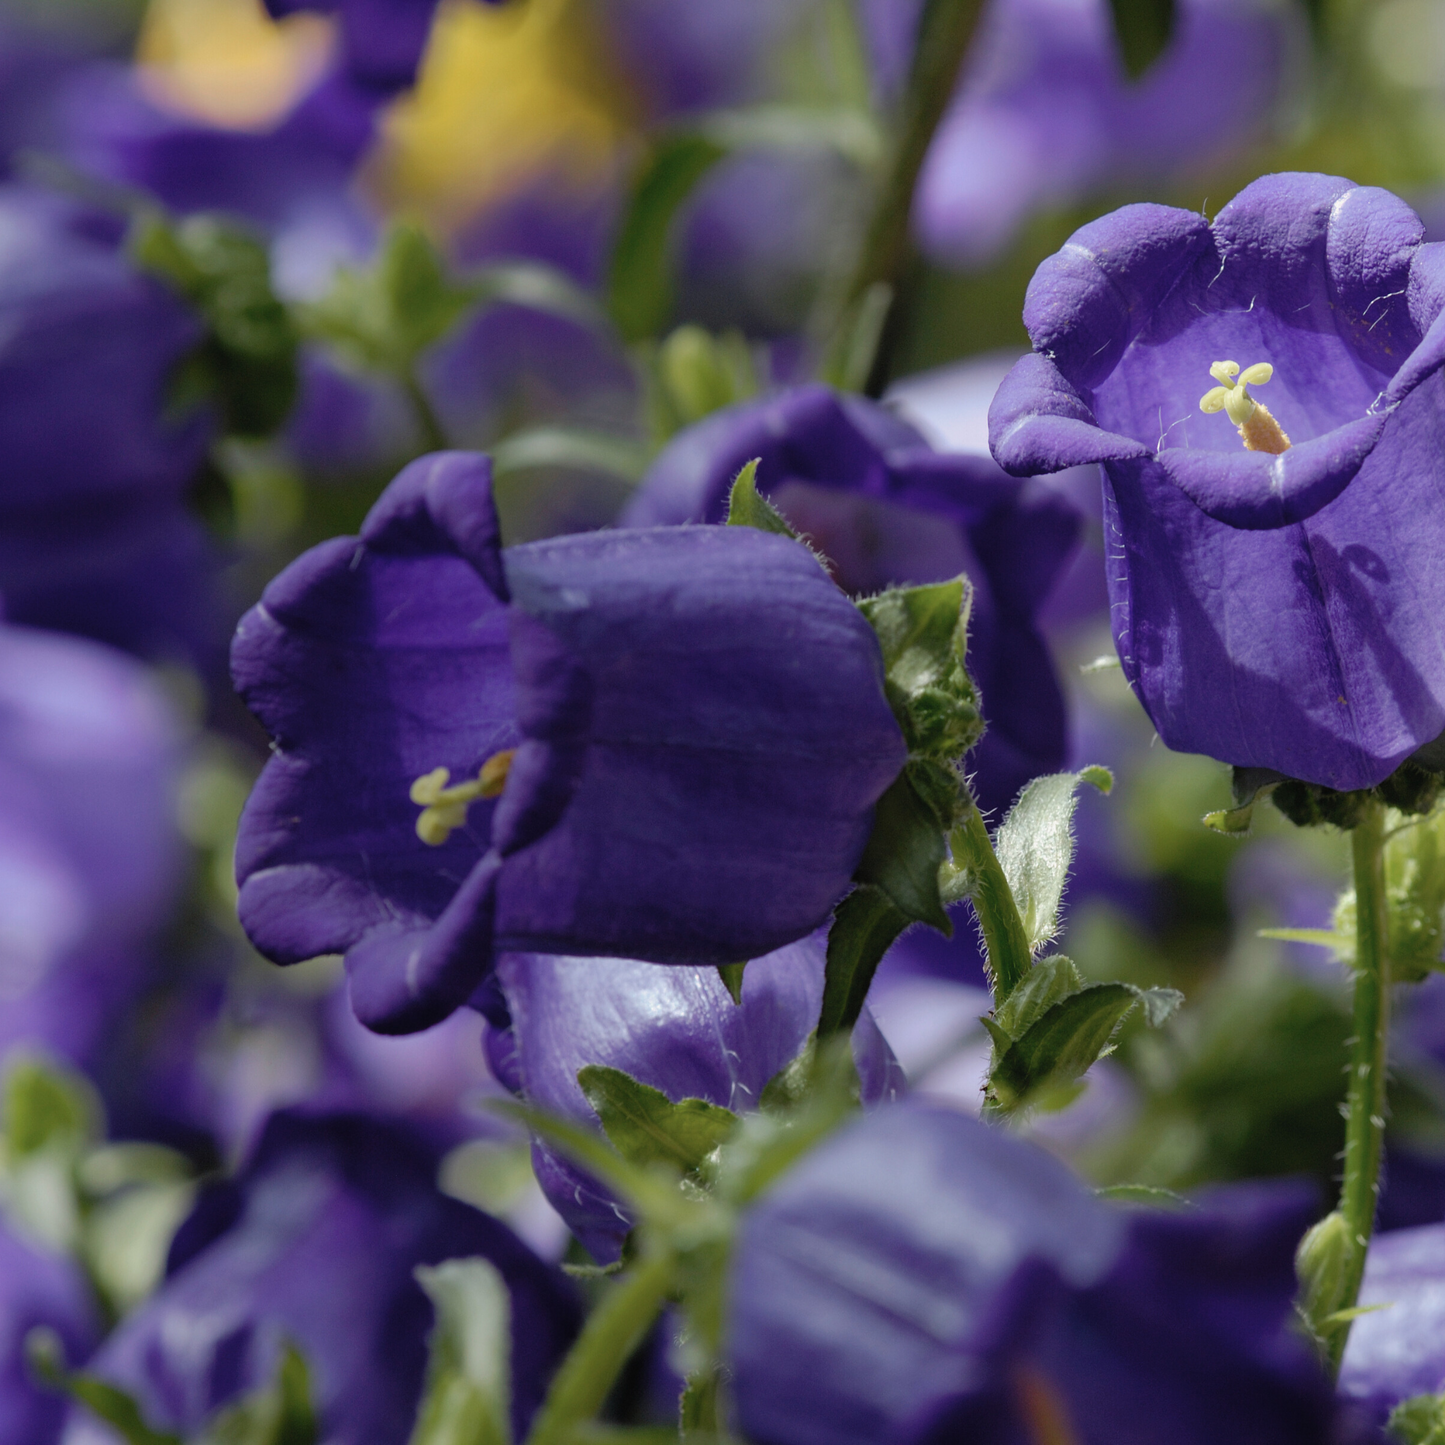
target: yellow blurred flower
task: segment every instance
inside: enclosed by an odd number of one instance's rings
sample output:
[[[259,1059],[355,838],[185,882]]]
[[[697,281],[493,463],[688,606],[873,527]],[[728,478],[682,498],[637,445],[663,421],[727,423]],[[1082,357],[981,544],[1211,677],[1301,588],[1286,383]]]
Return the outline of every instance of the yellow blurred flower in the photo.
[[[335,39],[333,22],[326,17],[304,13],[276,22],[267,15],[260,0],[150,0],[138,39],[136,58],[140,86],[151,100],[163,108],[231,129],[264,131],[280,120],[317,80],[327,64]]]
[[[596,194],[611,181],[634,125],[634,108],[608,60],[605,44],[583,0],[514,0],[503,6],[484,5],[477,0],[442,0],[414,91],[396,100],[382,120],[381,136],[368,168],[368,187],[387,211],[415,216],[443,238],[485,209],[539,176],[581,198]]]

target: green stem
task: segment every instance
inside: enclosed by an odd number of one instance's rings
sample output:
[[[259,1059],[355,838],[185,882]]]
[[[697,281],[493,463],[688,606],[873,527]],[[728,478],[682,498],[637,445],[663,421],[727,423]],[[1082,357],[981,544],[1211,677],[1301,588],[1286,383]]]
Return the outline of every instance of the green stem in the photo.
[[[448,450],[449,444],[443,426],[431,402],[414,373],[408,372],[401,380],[423,441],[425,451],[430,452]]]
[[[910,240],[910,216],[919,173],[935,132],[948,106],[964,57],[984,7],[984,0],[926,0],[919,22],[909,80],[904,94],[896,139],[857,262],[843,296],[844,317],[853,316],[871,289],[881,284],[891,289],[893,317],[885,328],[869,379],[869,394],[879,395],[889,379],[889,349],[897,333],[899,299],[913,256]]]
[[[674,1259],[666,1250],[644,1254],[622,1275],[602,1303],[589,1316],[581,1334],[556,1375],[529,1434],[527,1445],[566,1445],[577,1426],[595,1418],[625,1364],[642,1341],[661,1309],[673,1281]]]
[[[1352,834],[1357,926],[1354,998],[1354,1031],[1347,1093],[1344,1174],[1339,1210],[1345,1222],[1348,1252],[1343,1291],[1338,1307],[1345,1311],[1356,1305],[1376,1213],[1386,1105],[1389,1003],[1388,915],[1384,866],[1384,806],[1372,797]],[[1337,1371],[1350,1333],[1348,1320],[1331,1334],[1329,1344],[1332,1367]]]
[[[995,1004],[1002,1004],[1031,969],[1031,950],[1010,886],[994,851],[984,820],[975,804],[970,799],[965,817],[950,835],[950,846],[956,863],[962,863],[975,875],[970,897],[984,934]]]

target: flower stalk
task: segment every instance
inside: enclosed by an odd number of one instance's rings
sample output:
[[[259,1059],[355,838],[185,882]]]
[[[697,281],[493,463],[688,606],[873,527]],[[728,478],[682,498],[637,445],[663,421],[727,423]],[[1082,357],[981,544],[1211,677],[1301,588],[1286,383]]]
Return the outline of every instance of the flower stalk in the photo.
[[[574,1438],[576,1427],[595,1418],[625,1365],[655,1321],[673,1285],[674,1258],[670,1250],[644,1252],[614,1286],[600,1305],[591,1313],[578,1340],[562,1364],[529,1433],[527,1445],[565,1445]]]
[[[1346,1314],[1328,1338],[1330,1365],[1337,1374],[1349,1335],[1349,1315],[1357,1302],[1377,1207],[1386,1104],[1389,1014],[1388,916],[1384,864],[1384,804],[1371,797],[1352,835],[1357,930],[1354,999],[1354,1028],[1346,1106],[1346,1137],[1340,1211],[1345,1223],[1346,1265],[1338,1312]]]

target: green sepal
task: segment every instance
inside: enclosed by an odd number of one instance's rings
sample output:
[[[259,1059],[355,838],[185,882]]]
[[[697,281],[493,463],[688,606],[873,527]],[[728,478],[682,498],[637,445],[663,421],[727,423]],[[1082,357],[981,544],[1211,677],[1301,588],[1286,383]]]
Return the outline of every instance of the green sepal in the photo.
[[[625,209],[610,262],[607,284],[607,310],[625,341],[637,341],[662,333],[674,309],[670,236],[675,215],[704,176],[729,152],[726,146],[711,138],[690,131],[662,137],[640,172]]]
[[[135,213],[128,239],[128,252],[138,266],[165,281],[195,307],[207,325],[208,335],[174,377],[173,404],[184,407],[200,399],[214,399],[221,409],[226,433],[255,438],[272,434],[286,421],[297,395],[297,334],[291,315],[272,290],[269,255],[263,242],[232,221],[202,213],[176,222],[151,206]]]
[[[872,830],[854,875],[855,881],[877,887],[905,919],[927,923],[949,938],[954,930],[940,897],[939,876],[947,857],[944,839],[945,824],[933,802],[924,800],[917,785],[919,773],[925,789],[932,782],[925,770],[909,763],[877,802]]]
[[[731,964],[717,965],[717,971],[720,979],[736,1006],[741,1006],[743,1001],[742,997],[746,965],[746,961]]]
[[[837,1034],[850,1035],[862,1009],[874,973],[884,954],[911,921],[880,887],[860,883],[836,908],[828,936],[823,997],[817,1032],[820,1041]]]
[[[31,1328],[25,1339],[26,1358],[32,1373],[40,1383],[73,1399],[114,1429],[128,1445],[183,1445],[179,1436],[153,1429],[147,1424],[137,1401],[124,1390],[92,1375],[67,1370],[60,1338],[48,1325]]]
[[[1110,0],[1116,42],[1125,71],[1131,80],[1139,80],[1160,57],[1169,44],[1175,25],[1175,0]]]
[[[1125,982],[1086,984],[1072,961],[1060,955],[1039,961],[992,1017],[982,1020],[994,1043],[994,1057],[985,1091],[987,1102],[1003,1114],[1031,1105],[1075,1083],[1110,1048],[1117,1029],[1134,1006],[1141,1007],[1150,1026],[1159,1027],[1178,1008],[1183,996],[1173,989],[1141,989]]]
[[[762,531],[786,536],[796,540],[797,535],[778,511],[757,490],[755,479],[760,459],[752,459],[741,468],[730,489],[727,524],[748,526]]]
[[[950,582],[894,589],[856,603],[879,638],[885,669],[885,691],[912,756],[952,767],[983,735],[984,725],[977,694],[965,665],[967,630],[973,591],[966,576]]]
[[[510,1402],[511,1370],[510,1328],[511,1308],[508,1290],[498,1270],[486,1259],[475,1257],[448,1260],[434,1267],[419,1266],[413,1274],[434,1305],[436,1322],[429,1341],[430,1356],[425,1387],[409,1445],[511,1445]]]
[[[1386,1433],[1401,1445],[1445,1445],[1445,1394],[1433,1395],[1426,1394],[1412,1397],[1398,1403],[1391,1412],[1386,1425]]]
[[[1057,933],[1062,896],[1073,854],[1072,822],[1079,785],[1088,784],[1108,795],[1114,782],[1107,769],[1093,765],[1076,773],[1061,773],[1035,778],[1023,789],[994,840],[995,851],[1014,898],[1031,952],[1036,952]]]
[[[661,1091],[637,1081],[621,1070],[589,1064],[578,1071],[578,1085],[601,1121],[604,1132],[626,1161],[640,1168],[662,1163],[686,1175],[698,1175],[708,1158],[735,1130],[739,1117],[731,1111],[698,1098],[688,1098],[674,1103]]]

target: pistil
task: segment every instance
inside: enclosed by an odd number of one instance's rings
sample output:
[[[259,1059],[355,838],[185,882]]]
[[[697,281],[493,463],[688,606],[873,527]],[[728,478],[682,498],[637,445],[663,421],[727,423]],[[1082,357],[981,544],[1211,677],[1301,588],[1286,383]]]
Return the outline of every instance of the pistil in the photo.
[[[426,844],[439,847],[447,841],[452,831],[465,825],[468,807],[472,801],[500,796],[505,785],[515,750],[510,749],[496,753],[484,762],[476,779],[449,786],[450,772],[446,767],[439,767],[415,780],[410,789],[410,801],[424,808],[416,823],[417,836]]]
[[[1291,448],[1290,439],[1267,408],[1249,393],[1249,385],[1263,385],[1271,379],[1274,370],[1269,363],[1257,363],[1241,371],[1238,364],[1230,359],[1211,364],[1210,373],[1220,384],[1200,398],[1200,409],[1207,414],[1224,410],[1236,426],[1245,449],[1279,455]]]

